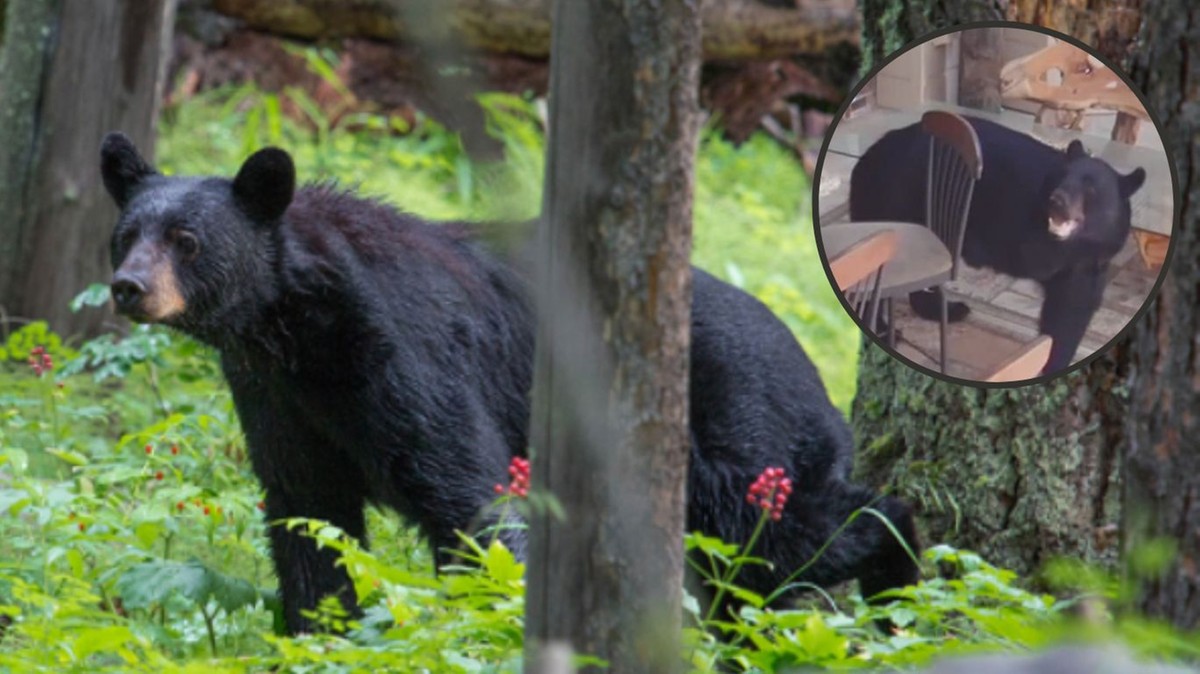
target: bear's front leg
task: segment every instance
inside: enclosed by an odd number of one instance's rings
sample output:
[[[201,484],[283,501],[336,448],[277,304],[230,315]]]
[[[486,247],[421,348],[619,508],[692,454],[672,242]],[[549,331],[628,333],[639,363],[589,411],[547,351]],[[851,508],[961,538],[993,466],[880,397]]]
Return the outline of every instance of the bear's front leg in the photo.
[[[286,520],[294,517],[328,521],[365,545],[365,525],[362,499],[326,490],[314,490],[306,493],[268,487],[265,501],[270,543],[278,579],[286,626],[289,634],[318,631],[322,627],[308,615],[325,596],[337,596],[350,618],[358,614],[357,598],[351,581],[344,568],[337,564],[339,554],[331,548],[320,548],[303,525],[288,529]]]
[[[1069,366],[1092,318],[1101,304],[1106,280],[1107,262],[1101,263],[1088,263],[1068,268],[1044,282],[1045,297],[1042,307],[1039,324],[1040,332],[1052,337],[1052,349],[1042,373],[1048,374],[1061,370]]]
[[[346,572],[336,565],[337,554],[331,549],[318,549],[317,543],[305,534],[307,528],[300,526],[288,531],[285,521],[296,517],[327,521],[366,545],[364,511],[367,488],[360,467],[322,437],[315,426],[306,424],[313,414],[295,406],[293,395],[281,395],[261,385],[261,378],[227,365],[225,369],[246,439],[254,471],[265,491],[265,515],[287,630],[291,634],[315,630],[317,624],[303,614],[316,608],[322,596],[336,595],[351,614],[357,611],[356,597]]]

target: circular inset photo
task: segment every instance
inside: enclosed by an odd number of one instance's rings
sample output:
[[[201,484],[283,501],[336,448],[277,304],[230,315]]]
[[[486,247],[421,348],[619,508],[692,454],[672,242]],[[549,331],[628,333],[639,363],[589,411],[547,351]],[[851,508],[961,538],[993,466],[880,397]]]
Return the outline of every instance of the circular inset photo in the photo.
[[[898,359],[931,374],[967,383],[1032,382],[1066,372],[1107,348],[1141,313],[1166,270],[1176,209],[1173,171],[1154,118],[1120,71],[1069,37],[1019,24],[988,24],[941,34],[905,48],[863,81],[837,117],[820,155],[813,216],[819,245],[832,281],[859,325]]]

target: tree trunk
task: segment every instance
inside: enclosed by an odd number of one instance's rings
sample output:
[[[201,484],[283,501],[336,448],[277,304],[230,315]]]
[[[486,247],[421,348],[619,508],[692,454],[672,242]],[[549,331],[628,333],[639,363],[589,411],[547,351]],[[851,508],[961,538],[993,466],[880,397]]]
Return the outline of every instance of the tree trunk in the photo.
[[[901,365],[873,346],[865,349],[854,412],[855,428],[862,442],[859,470],[878,481],[890,480],[924,506],[928,537],[978,549],[1001,563],[1027,573],[1052,553],[1107,560],[1113,556],[1109,543],[1119,531],[1123,559],[1140,588],[1139,605],[1145,612],[1190,630],[1200,624],[1200,414],[1200,363],[1195,336],[1200,333],[1200,230],[1193,205],[1200,199],[1200,180],[1192,143],[1200,128],[1188,94],[1200,87],[1200,58],[1191,47],[1200,39],[1200,10],[1180,0],[1133,2],[1114,7],[1087,0],[1066,3],[1033,0],[1010,3],[1007,18],[1044,24],[1093,43],[1108,58],[1122,64],[1140,28],[1139,49],[1132,59],[1131,77],[1161,120],[1164,143],[1175,159],[1182,205],[1172,264],[1157,297],[1127,338],[1084,370],[1046,385],[1008,391],[981,391],[936,382]],[[917,31],[953,24],[958,18],[922,5],[894,11],[887,0],[864,0],[864,14],[916,17]],[[880,24],[867,20],[863,44],[879,45],[906,41],[898,32],[914,24],[898,20],[893,31],[876,30]]]
[[[758,0],[701,0],[704,57],[714,59],[770,58],[800,54],[823,54],[838,44],[856,44],[858,25],[854,4],[848,0],[802,0],[789,7],[772,7]],[[417,33],[425,33],[429,27],[408,22],[405,17],[413,8],[428,4],[428,0],[361,0],[350,3],[337,0],[214,0],[215,9],[261,30],[302,38],[368,37],[383,40],[410,40]],[[550,0],[455,0],[449,2],[451,19],[444,33],[423,36],[427,39],[455,40],[484,51],[546,57],[550,50]]]
[[[541,509],[532,516],[527,607],[527,662],[537,662],[539,649],[567,641],[576,652],[605,658],[612,672],[666,672],[679,670],[683,563],[684,486],[690,443],[687,428],[687,382],[691,280],[689,263],[693,166],[698,120],[699,19],[694,1],[608,0],[584,3],[564,0],[556,4],[546,193],[539,236],[539,330],[531,436],[534,491],[552,494],[566,511],[562,520]]]
[[[107,315],[99,310],[71,314],[67,302],[90,283],[105,282],[111,274],[108,241],[115,212],[101,185],[97,167],[99,142],[107,130],[124,129],[142,148],[152,148],[162,77],[163,56],[173,21],[173,1],[63,0],[59,3],[34,0],[11,0],[10,28],[3,52],[8,67],[0,68],[0,88],[4,88],[4,122],[0,127],[0,147],[18,149],[8,154],[0,174],[0,211],[6,215],[0,253],[7,275],[0,288],[0,304],[14,317],[47,319],[55,330],[67,335],[94,333]]]
[[[940,382],[907,367],[868,343],[860,365],[859,388],[852,415],[860,452],[856,470],[865,482],[895,484],[901,494],[919,505],[926,539],[978,550],[993,561],[1027,575],[1059,554],[1114,565],[1118,558],[1117,533],[1120,525],[1121,453],[1128,420],[1128,349],[1122,344],[1081,371],[1046,385],[1009,390],[983,390]],[[901,45],[928,31],[978,18],[977,5],[927,2],[908,3],[898,10],[891,0],[864,0],[864,17],[891,17],[889,21],[865,20],[863,41],[877,58],[883,55],[878,45]],[[1112,40],[1108,56],[1119,61],[1125,49]],[[1069,32],[1071,26],[1050,26]]]
[[[959,2],[948,3],[935,0],[859,0],[862,16],[862,55],[861,72],[865,74],[876,64],[881,62],[891,54],[910,42],[936,29],[975,21],[996,20],[1004,18],[989,0],[963,0]]]
[[[1194,147],[1200,123],[1194,110],[1194,93],[1200,86],[1200,56],[1193,47],[1200,42],[1200,7],[1181,0],[1160,0],[1146,3],[1140,47],[1133,60],[1130,78],[1145,93],[1149,107],[1161,117],[1164,144],[1174,155],[1183,207],[1175,234],[1173,260],[1163,284],[1149,312],[1136,325],[1127,354],[1129,363],[1130,413],[1125,416],[1124,553],[1133,566],[1138,566],[1140,553],[1153,540],[1167,540],[1178,550],[1161,575],[1142,578],[1140,605],[1148,614],[1168,619],[1181,628],[1200,627],[1200,416],[1200,352],[1196,341],[1200,331],[1200,215],[1194,206],[1200,202],[1200,172]]]
[[[959,104],[969,107],[998,113],[1001,107],[1000,74],[1003,65],[1001,51],[1001,30],[994,28],[983,28],[961,32],[961,55],[959,89]]]
[[[19,281],[18,273],[25,255],[27,192],[30,188],[35,158],[38,112],[42,94],[46,53],[52,47],[51,32],[57,15],[57,2],[53,0],[15,0],[6,7],[6,30],[0,45],[0,147],[5,148],[0,154],[0,275],[0,320],[19,310],[14,289]],[[9,326],[0,321],[0,338],[4,336]]]

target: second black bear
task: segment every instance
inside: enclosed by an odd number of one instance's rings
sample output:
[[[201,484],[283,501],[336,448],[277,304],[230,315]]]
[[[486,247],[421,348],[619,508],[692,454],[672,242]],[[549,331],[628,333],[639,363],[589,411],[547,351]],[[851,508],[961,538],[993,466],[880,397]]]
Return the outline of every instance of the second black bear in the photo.
[[[113,298],[120,312],[138,321],[164,323],[218,348],[257,475],[264,487],[268,521],[297,517],[324,519],[365,541],[364,507],[369,502],[389,507],[417,524],[431,543],[439,564],[490,503],[511,459],[526,452],[535,323],[522,277],[483,248],[464,224],[433,224],[325,185],[296,188],[293,163],[281,149],[265,149],[248,158],[234,179],[164,177],[147,164],[123,135],[111,134],[102,145],[102,179],[122,213],[112,236]],[[888,516],[911,548],[918,546],[908,506],[846,482],[852,449],[849,429],[793,335],[766,307],[747,294],[696,269],[694,287],[690,391],[692,446],[687,527],[741,543],[753,532],[758,511],[746,501],[746,490],[765,466],[783,466],[796,484],[781,520],[769,526],[755,552],[774,566],[752,568],[740,579],[756,592],[768,592],[810,559],[856,509],[870,505]],[[857,577],[866,596],[917,580],[917,567],[885,526],[874,517],[862,516],[846,529],[799,580],[825,585]],[[357,599],[344,571],[310,539],[273,525],[269,536],[289,631],[313,629],[306,614],[324,595],[336,595],[353,611]],[[520,556],[524,550],[524,530],[506,527],[502,539]]]
[[[1145,172],[1141,167],[1123,176],[1102,160],[1089,157],[1078,140],[1062,152],[1027,135],[986,120],[966,117],[976,132],[982,153],[983,173],[975,187],[963,243],[962,258],[968,264],[1039,282],[1045,293],[1039,324],[1040,332],[1053,338],[1051,353],[1043,371],[1049,373],[1069,366],[1091,319],[1100,306],[1110,261],[1126,242],[1130,228],[1130,197],[1144,184]],[[924,223],[929,137],[917,124],[888,132],[865,152],[852,171],[850,191],[850,218],[855,221],[884,220]],[[937,319],[927,303],[914,295],[914,309],[926,318]],[[951,308],[952,317],[965,317],[966,307],[960,305]]]

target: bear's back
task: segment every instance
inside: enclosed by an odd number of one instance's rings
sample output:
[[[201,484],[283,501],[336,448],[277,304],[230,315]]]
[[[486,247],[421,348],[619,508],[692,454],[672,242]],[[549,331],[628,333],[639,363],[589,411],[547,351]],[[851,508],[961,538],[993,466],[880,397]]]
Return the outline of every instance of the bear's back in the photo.
[[[788,327],[756,298],[694,267],[690,385],[691,427],[705,465],[756,473],[768,464],[786,467],[800,486],[814,486],[832,477],[845,478],[852,453],[852,437],[844,417],[831,403],[818,372]]]

